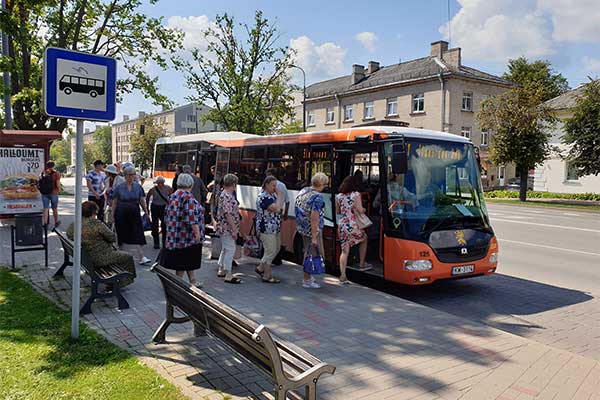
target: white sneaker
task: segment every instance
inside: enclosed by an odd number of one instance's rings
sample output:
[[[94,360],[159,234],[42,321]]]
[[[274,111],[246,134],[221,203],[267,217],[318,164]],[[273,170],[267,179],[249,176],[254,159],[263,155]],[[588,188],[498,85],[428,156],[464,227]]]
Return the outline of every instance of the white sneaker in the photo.
[[[194,283],[192,283],[192,285],[199,289],[200,289],[204,286],[204,282],[202,281],[197,281]]]
[[[149,264],[152,260],[144,256],[139,262],[140,265],[144,265]]]
[[[303,288],[316,289],[321,288],[320,284],[314,281],[304,281],[302,286]]]

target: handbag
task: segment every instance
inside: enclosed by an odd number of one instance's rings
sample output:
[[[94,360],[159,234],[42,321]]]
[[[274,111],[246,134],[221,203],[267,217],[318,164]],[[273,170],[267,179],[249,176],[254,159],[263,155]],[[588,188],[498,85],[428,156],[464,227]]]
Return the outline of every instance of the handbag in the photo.
[[[256,230],[255,219],[254,219],[250,230],[249,235],[244,238],[243,250],[245,255],[250,257],[257,258],[262,258],[264,251],[262,243],[256,234]]]
[[[369,218],[368,216],[362,213],[356,213],[355,216],[357,224],[357,226],[361,229],[366,229],[370,227],[373,223]]]
[[[149,231],[153,228],[152,227],[149,216],[147,214],[143,214],[142,219],[143,227],[144,231]]]
[[[308,251],[305,256],[303,264],[303,271],[311,275],[317,275],[325,273],[324,261],[322,257],[319,253],[318,247],[311,245],[311,249],[313,246],[317,255],[308,254],[313,252]]]

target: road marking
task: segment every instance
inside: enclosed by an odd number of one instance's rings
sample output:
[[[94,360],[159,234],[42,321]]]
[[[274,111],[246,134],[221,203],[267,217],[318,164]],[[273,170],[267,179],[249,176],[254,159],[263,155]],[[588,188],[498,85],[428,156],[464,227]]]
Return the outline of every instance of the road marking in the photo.
[[[508,215],[507,218],[522,219],[533,219],[533,217],[521,215],[517,215],[513,214],[514,215]]]
[[[567,229],[587,232],[600,233],[600,230],[596,230],[587,228],[581,228],[568,226],[558,225],[547,224],[531,222],[522,221],[497,218],[495,218],[491,221],[508,222],[530,225],[546,227],[562,229]]]
[[[600,257],[600,253],[596,253],[577,250],[544,245],[533,243],[517,241],[510,240],[504,239],[497,239],[501,242],[503,242],[521,245],[534,247],[538,247],[548,249],[568,252],[596,256]]]
[[[568,216],[573,216],[577,217],[581,216],[581,214],[573,213],[563,213],[563,215]]]

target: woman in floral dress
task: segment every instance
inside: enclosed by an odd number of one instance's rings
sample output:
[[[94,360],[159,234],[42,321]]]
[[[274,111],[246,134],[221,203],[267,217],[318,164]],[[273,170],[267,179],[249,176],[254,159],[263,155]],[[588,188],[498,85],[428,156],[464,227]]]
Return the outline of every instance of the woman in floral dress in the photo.
[[[362,205],[360,194],[355,189],[355,181],[353,177],[346,177],[339,188],[339,194],[336,195],[336,209],[339,216],[338,227],[338,233],[341,243],[340,268],[341,272],[340,279],[340,283],[345,284],[349,283],[346,274],[347,265],[350,248],[360,243],[360,270],[363,271],[370,269],[365,263],[367,248],[367,236],[365,231],[359,228],[356,218],[356,213],[360,213],[364,214],[365,210]]]
[[[236,248],[236,240],[239,234],[241,218],[239,212],[239,204],[234,194],[238,180],[237,176],[230,174],[226,174],[223,179],[223,189],[220,194],[216,215],[216,234],[220,236],[222,246],[220,256],[218,260],[218,269],[217,276],[224,278],[225,283],[238,284],[242,283],[241,279],[233,275],[232,270],[233,259]]]

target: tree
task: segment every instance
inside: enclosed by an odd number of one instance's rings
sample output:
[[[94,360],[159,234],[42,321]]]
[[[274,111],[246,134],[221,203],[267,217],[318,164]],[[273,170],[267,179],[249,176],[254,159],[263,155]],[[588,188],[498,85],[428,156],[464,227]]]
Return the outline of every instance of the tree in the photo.
[[[169,60],[175,61],[174,51],[181,47],[182,32],[164,27],[161,18],[151,18],[140,12],[142,0],[8,0],[6,8],[0,15],[0,29],[8,35],[9,56],[1,58],[0,71],[10,71],[13,115],[15,127],[19,129],[48,129],[62,131],[67,127],[67,119],[47,117],[41,106],[42,71],[43,51],[48,46],[67,48],[116,58],[127,73],[117,81],[118,101],[122,99],[123,95],[137,89],[147,98],[151,98],[156,105],[172,105],[168,98],[158,92],[158,79],[148,72],[148,64],[154,64],[166,70]],[[2,92],[7,89],[0,83]],[[158,0],[149,0],[153,5]]]
[[[132,135],[130,141],[131,148],[133,155],[133,161],[135,165],[139,167],[140,172],[147,170],[152,166],[154,155],[154,149],[156,141],[160,138],[164,136],[164,134],[161,128],[155,125],[153,120],[149,118],[143,118],[138,122],[140,131]],[[143,128],[143,134],[141,131]]]
[[[490,159],[496,164],[514,163],[520,176],[520,201],[526,201],[528,171],[544,161],[552,150],[549,141],[550,135],[548,131],[556,121],[552,110],[540,103],[545,94],[544,87],[527,86],[515,88],[500,95],[486,99],[482,103],[477,117],[481,130],[494,131],[490,151]]]
[[[59,140],[55,140],[52,144],[50,148],[50,159],[55,162],[55,167],[57,171],[63,174],[67,172],[67,168],[71,163],[71,147],[70,138],[67,138]]]
[[[563,143],[570,145],[568,157],[569,161],[573,163],[575,167],[581,175],[596,175],[600,174],[600,80],[590,82],[586,85],[583,91],[583,95],[578,99],[575,107],[572,111],[572,117],[566,120],[564,126],[566,133],[563,137]]]
[[[101,126],[96,129],[93,133],[93,143],[95,147],[95,152],[98,158],[108,164],[112,163],[112,131],[110,126]]]
[[[509,80],[518,84],[525,88],[536,87],[541,88],[541,94],[539,98],[540,103],[555,97],[569,90],[567,79],[560,74],[555,72],[548,61],[538,60],[530,63],[524,56],[519,58],[509,60],[508,68],[508,72],[503,74],[503,78]]]
[[[286,72],[291,64],[292,53],[288,47],[277,47],[276,43],[279,38],[278,30],[257,10],[254,20],[254,25],[240,24],[245,35],[244,39],[236,37],[236,24],[230,15],[216,16],[215,28],[209,28],[205,33],[208,43],[207,52],[201,52],[198,48],[192,51],[193,63],[181,62],[178,66],[185,74],[187,87],[198,94],[188,98],[193,102],[209,102],[213,109],[204,118],[215,123],[225,130],[233,130],[257,134],[267,134],[283,124],[284,120],[291,115],[291,88],[287,83]]]
[[[303,128],[302,121],[298,120],[294,120],[284,124],[279,130],[278,128],[278,133],[285,134],[302,132]]]

